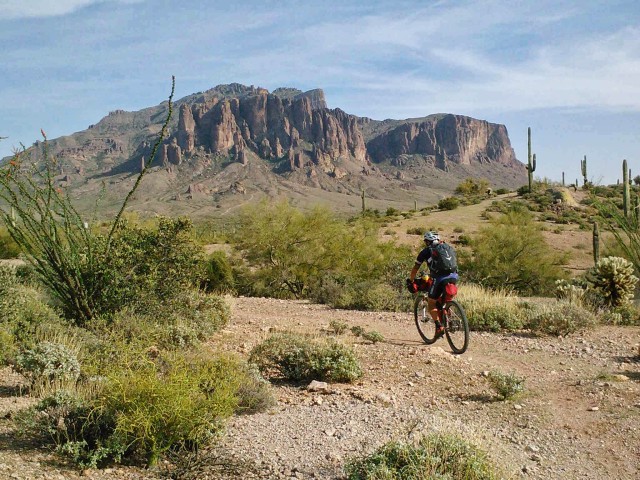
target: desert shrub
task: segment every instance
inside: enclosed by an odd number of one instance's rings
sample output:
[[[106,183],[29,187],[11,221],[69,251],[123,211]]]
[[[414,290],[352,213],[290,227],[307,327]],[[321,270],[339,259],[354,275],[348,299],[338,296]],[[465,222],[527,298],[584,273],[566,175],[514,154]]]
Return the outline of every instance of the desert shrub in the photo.
[[[496,370],[492,370],[487,377],[491,387],[502,399],[507,400],[512,398],[523,391],[524,391],[524,387],[525,379],[513,373],[504,373]]]
[[[385,216],[390,217],[396,216],[400,214],[401,212],[397,209],[393,207],[388,207],[385,213]]]
[[[13,358],[18,349],[30,348],[34,346],[36,331],[43,325],[61,325],[62,321],[55,311],[47,303],[42,293],[34,287],[23,285],[16,276],[15,269],[0,265],[0,329],[9,340],[2,348],[5,361]]]
[[[13,239],[10,235],[6,228],[0,228],[0,259],[8,259],[17,258],[21,252],[19,245]]]
[[[118,462],[125,457],[134,460],[142,457],[151,465],[165,452],[184,449],[191,450],[212,440],[221,430],[225,418],[236,412],[240,413],[259,411],[273,404],[270,386],[253,370],[238,360],[227,356],[164,354],[122,367],[111,370],[102,387],[95,395],[85,399],[76,392],[60,391],[47,398],[19,420],[24,429],[44,437],[55,444],[60,452],[68,455],[81,466],[95,466],[110,462]]]
[[[339,320],[333,319],[332,319],[329,324],[329,329],[334,333],[338,335],[342,334],[346,331],[348,327],[347,323]]]
[[[74,463],[83,468],[94,468],[103,466],[110,461],[119,462],[129,448],[125,438],[114,436],[115,418],[102,411],[96,410],[91,400],[77,391],[62,389],[44,397],[34,406],[18,413],[15,420],[20,434],[47,445],[53,444],[57,452],[71,459]]]
[[[126,439],[132,452],[146,458],[149,464],[154,464],[162,453],[172,450],[196,448],[211,441],[222,429],[224,419],[238,409],[240,386],[246,381],[246,373],[237,361],[228,357],[196,358],[175,355],[165,359],[158,359],[142,368],[119,371],[110,377],[109,382],[97,399],[103,414],[115,416],[116,420],[112,436]]]
[[[365,331],[361,336],[363,339],[369,341],[374,344],[384,341],[384,336],[380,333],[376,331]]]
[[[16,359],[16,366],[17,370],[30,380],[32,384],[41,381],[49,382],[68,381],[75,382],[78,378],[80,374],[80,363],[75,352],[71,351],[66,345],[58,343],[46,342],[40,342],[34,347],[21,352]]]
[[[523,295],[548,294],[553,291],[555,279],[562,278],[566,275],[560,266],[566,259],[548,247],[542,233],[536,225],[532,215],[525,211],[518,209],[512,210],[498,218],[490,220],[490,225],[482,228],[472,241],[473,261],[465,265],[467,278],[486,287],[497,288],[509,288]]]
[[[359,337],[363,336],[366,332],[366,331],[363,327],[359,326],[352,326],[350,330],[353,335],[357,337]]]
[[[481,179],[467,178],[456,187],[455,192],[459,194],[468,196],[471,195],[485,194],[489,187],[489,182],[485,179]]]
[[[496,195],[501,195],[506,194],[510,192],[510,190],[506,188],[499,188],[495,190]]]
[[[93,310],[101,315],[113,313],[127,306],[143,311],[155,305],[170,302],[185,291],[196,287],[201,277],[199,269],[202,265],[202,250],[193,238],[191,221],[185,218],[172,219],[163,217],[159,219],[157,228],[147,229],[127,224],[121,225],[112,238],[108,255],[99,255],[93,268],[87,272],[85,283],[92,294]],[[97,241],[102,244],[108,241],[108,237],[98,237]],[[107,251],[105,246],[100,251]]]
[[[605,305],[612,307],[628,304],[633,297],[638,278],[634,274],[634,268],[632,263],[620,257],[605,257],[598,262],[587,274],[587,280],[589,283],[589,287],[595,291],[597,295],[601,297]]]
[[[294,381],[322,380],[337,382],[350,382],[360,377],[362,372],[357,359],[353,350],[346,346],[333,341],[322,341],[291,333],[279,333],[271,336],[255,347],[251,352],[249,362],[254,363],[263,374]]]
[[[486,453],[464,439],[455,435],[439,433],[433,433],[422,438],[417,445],[392,441],[382,446],[371,454],[362,459],[355,459],[348,462],[345,468],[348,480],[384,480],[388,479],[409,480],[436,479],[467,480],[496,480],[502,477],[500,469],[490,461]]]
[[[438,203],[438,208],[442,210],[452,210],[456,209],[460,205],[460,201],[458,198],[454,197],[449,197],[441,199]]]
[[[422,228],[420,227],[411,227],[407,229],[406,233],[412,235],[422,235],[424,232]]]
[[[529,316],[525,321],[525,326],[534,331],[550,335],[566,335],[581,330],[595,326],[597,323],[597,318],[592,312],[575,303],[569,303],[565,301],[558,301],[532,310]]]
[[[482,331],[511,331],[518,330],[523,327],[524,315],[522,302],[512,294],[501,290],[490,290],[477,285],[466,284],[459,289],[458,299],[465,309],[471,330]]]
[[[205,261],[203,276],[200,284],[201,288],[208,292],[223,293],[233,291],[234,287],[234,280],[232,267],[226,254],[222,251],[213,252]]]
[[[363,279],[353,276],[327,274],[320,279],[318,284],[313,287],[310,292],[310,298],[315,301],[326,304],[338,309],[350,309],[372,311],[406,311],[412,302],[405,291],[391,285],[375,279]]]

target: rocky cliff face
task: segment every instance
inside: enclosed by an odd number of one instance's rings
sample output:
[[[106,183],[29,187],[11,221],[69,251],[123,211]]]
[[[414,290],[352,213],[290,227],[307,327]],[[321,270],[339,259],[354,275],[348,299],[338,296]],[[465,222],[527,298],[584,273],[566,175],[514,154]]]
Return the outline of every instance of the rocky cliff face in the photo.
[[[444,116],[404,123],[370,140],[367,144],[367,151],[373,161],[378,162],[388,160],[392,163],[397,163],[397,159],[403,155],[417,154],[434,157],[439,164],[443,165],[452,162],[462,165],[470,165],[475,162],[482,164],[493,162],[509,166],[518,164],[504,125],[492,124],[485,121],[457,115],[444,115]]]
[[[249,95],[230,98],[214,97],[206,101],[180,105],[177,131],[167,143],[161,157],[162,162],[181,163],[183,155],[190,155],[198,146],[211,153],[229,153],[239,161],[246,162],[245,148],[266,160],[273,161],[286,160],[290,169],[301,168],[307,161],[320,166],[327,171],[333,170],[333,162],[342,157],[349,157],[362,164],[367,162],[366,149],[363,136],[357,125],[356,118],[338,109],[332,110],[326,108],[323,91],[317,90],[293,96],[270,94],[265,90],[259,89]],[[170,159],[170,151],[175,152]]]

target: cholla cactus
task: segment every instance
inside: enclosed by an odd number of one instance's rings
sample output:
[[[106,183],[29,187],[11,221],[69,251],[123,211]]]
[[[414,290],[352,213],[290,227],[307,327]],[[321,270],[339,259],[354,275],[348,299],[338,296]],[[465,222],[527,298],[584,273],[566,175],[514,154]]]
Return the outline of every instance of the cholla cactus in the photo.
[[[583,298],[585,290],[581,287],[577,285],[569,283],[568,281],[561,279],[555,281],[555,295],[557,299],[564,299],[569,301],[569,303],[573,303]]]
[[[635,288],[638,278],[633,274],[634,270],[632,263],[621,257],[605,257],[598,262],[596,266],[589,271],[587,277],[591,289],[600,297],[604,304],[615,307],[621,305],[628,304],[633,297]]]

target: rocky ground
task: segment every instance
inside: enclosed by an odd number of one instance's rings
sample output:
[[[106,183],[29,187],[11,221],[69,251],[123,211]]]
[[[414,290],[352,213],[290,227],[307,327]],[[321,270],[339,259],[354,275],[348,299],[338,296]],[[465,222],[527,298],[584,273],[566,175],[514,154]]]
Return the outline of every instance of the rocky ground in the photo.
[[[492,458],[505,469],[505,477],[520,479],[640,479],[640,364],[638,356],[640,327],[604,327],[563,338],[473,333],[470,348],[463,356],[452,355],[444,339],[429,347],[421,343],[410,314],[338,311],[309,303],[250,298],[231,299],[234,315],[231,324],[212,339],[211,347],[230,350],[244,356],[272,331],[290,330],[326,335],[331,319],[382,333],[386,341],[374,345],[345,332],[340,340],[353,344],[365,370],[362,379],[351,385],[334,384],[315,392],[305,386],[275,385],[278,404],[266,413],[231,419],[225,436],[217,444],[177,470],[166,464],[154,472],[128,467],[79,472],[68,466],[50,453],[15,439],[10,420],[11,413],[32,401],[20,393],[21,378],[5,369],[0,376],[0,478],[19,479],[146,479],[172,476],[187,478],[341,479],[345,462],[369,452],[390,439],[411,440],[434,430],[460,433],[489,452]],[[486,380],[486,373],[494,369],[526,378],[524,394],[512,401],[499,400]]]

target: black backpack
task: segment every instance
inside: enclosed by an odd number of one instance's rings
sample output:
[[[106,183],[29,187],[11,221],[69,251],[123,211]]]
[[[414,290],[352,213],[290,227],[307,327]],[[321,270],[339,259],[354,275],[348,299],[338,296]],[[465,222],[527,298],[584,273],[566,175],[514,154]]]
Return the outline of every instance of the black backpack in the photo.
[[[435,245],[431,250],[431,255],[430,270],[440,275],[446,275],[457,271],[457,260],[454,248],[447,243],[441,242]]]

